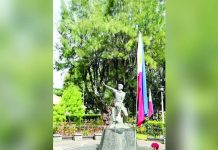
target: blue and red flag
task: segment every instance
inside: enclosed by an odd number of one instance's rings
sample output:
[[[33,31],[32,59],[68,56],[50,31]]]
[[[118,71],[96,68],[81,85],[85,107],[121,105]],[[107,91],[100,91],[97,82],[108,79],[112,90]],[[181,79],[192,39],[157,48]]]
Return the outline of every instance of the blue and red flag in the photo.
[[[145,66],[144,53],[142,37],[141,33],[139,33],[138,47],[137,54],[137,125],[139,126],[144,122],[145,118],[148,114],[148,100],[147,96],[146,79],[146,71]]]

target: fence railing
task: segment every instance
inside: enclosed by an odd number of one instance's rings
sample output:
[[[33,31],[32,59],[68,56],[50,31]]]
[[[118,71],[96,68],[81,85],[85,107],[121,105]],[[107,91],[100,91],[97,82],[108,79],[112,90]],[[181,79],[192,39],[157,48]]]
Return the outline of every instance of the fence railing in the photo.
[[[55,133],[63,135],[68,136],[72,135],[76,133],[80,133],[84,135],[85,136],[91,136],[95,134],[93,133],[102,133],[106,126],[102,125],[92,125],[88,124],[84,125],[78,125],[67,123],[62,123],[57,125],[56,124],[56,128],[55,126],[54,129],[53,133]]]

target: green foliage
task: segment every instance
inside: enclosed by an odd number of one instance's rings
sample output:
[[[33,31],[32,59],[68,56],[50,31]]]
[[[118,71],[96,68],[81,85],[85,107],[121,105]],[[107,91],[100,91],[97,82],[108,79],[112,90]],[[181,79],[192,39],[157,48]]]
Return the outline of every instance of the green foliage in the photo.
[[[145,122],[141,127],[137,127],[136,130],[137,134],[139,134],[155,137],[159,137],[159,136],[164,134],[165,132],[165,128],[164,124],[160,121],[155,121],[147,120],[149,121],[145,121]]]
[[[82,133],[83,136],[87,136],[91,134],[90,133],[89,130],[83,130]]]
[[[164,126],[162,122],[158,121],[148,121],[143,125],[145,126],[147,130],[146,129],[146,134],[154,137],[157,137],[163,134],[163,132]]]
[[[101,118],[101,114],[86,114],[83,116],[83,120],[87,119],[88,120],[103,120]]]
[[[124,83],[124,91],[128,92],[125,104],[134,116],[135,110],[135,91],[137,75],[136,70],[136,61],[137,39],[139,31],[142,32],[145,52],[145,59],[147,67],[147,74],[148,86],[157,92],[161,81],[161,79],[158,72],[160,67],[164,67],[165,63],[164,48],[165,50],[165,24],[163,15],[164,9],[165,11],[164,5],[158,4],[158,0],[143,0],[139,1],[131,0],[109,0],[111,1],[103,0],[87,1],[73,0],[68,7],[62,4],[62,19],[59,28],[60,37],[61,44],[56,47],[60,52],[60,60],[56,62],[55,69],[68,69],[68,75],[65,80],[65,87],[67,87],[73,82],[81,88],[85,87],[85,101],[87,110],[91,109],[95,110],[99,109],[102,111],[106,111],[106,106],[110,104],[112,99],[112,93],[106,91],[102,84],[103,81],[110,86],[116,87],[118,83]],[[154,99],[160,106],[160,102],[155,99],[155,94]],[[95,91],[98,91],[98,95]]]
[[[66,112],[70,113],[67,115],[72,116],[76,116],[76,120],[74,120],[78,123],[80,123],[85,112],[84,111],[84,106],[82,100],[81,92],[80,92],[79,88],[72,84],[64,90],[61,102],[62,107],[64,108],[65,112]]]
[[[72,84],[66,88],[63,92],[62,97],[60,104],[56,105],[53,106],[53,133],[57,132],[58,128],[59,125],[66,121],[66,113],[68,113],[69,117],[76,116],[74,121],[79,124],[80,123],[81,123],[82,118],[84,115],[84,109],[82,100],[81,93],[79,90],[79,88]]]
[[[147,135],[143,134],[141,134],[137,133],[136,135],[136,139],[141,140],[147,140]]]
[[[104,124],[102,118],[101,114],[84,114],[83,118],[82,116],[83,123],[88,123],[94,125],[103,125]],[[78,117],[76,116],[70,116],[70,119],[72,122],[76,122]]]
[[[129,117],[127,117],[127,119],[126,123],[133,125],[136,125],[136,121],[135,118]]]
[[[76,125],[66,122],[61,122],[63,123],[59,123],[55,125],[57,126],[53,127],[53,133],[56,133],[68,136],[70,136],[76,132],[77,130]]]
[[[139,126],[136,130],[137,133],[141,134],[145,134],[146,132],[146,127],[144,126],[140,127]]]
[[[63,89],[53,89],[53,93],[58,96],[62,96],[63,92]]]
[[[101,116],[101,114],[85,114],[84,117],[96,117],[100,118]]]
[[[99,120],[91,120],[90,124],[91,123],[93,125],[104,125],[104,123],[102,119],[97,119]]]
[[[61,123],[65,121],[66,121],[65,111],[63,107],[62,106],[58,104],[58,105],[53,106],[53,133],[57,133],[56,132],[58,129],[58,127],[60,124]]]

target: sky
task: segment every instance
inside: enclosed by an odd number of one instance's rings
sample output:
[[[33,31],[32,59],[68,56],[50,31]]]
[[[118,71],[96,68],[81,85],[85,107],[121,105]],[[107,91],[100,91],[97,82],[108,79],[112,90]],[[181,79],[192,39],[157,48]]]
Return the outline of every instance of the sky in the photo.
[[[55,50],[55,46],[59,41],[59,36],[60,36],[57,30],[60,20],[61,16],[60,13],[61,15],[61,0],[53,0],[53,65],[56,59],[57,60],[59,55],[58,51]],[[66,70],[64,71],[59,71],[53,70],[53,88],[59,88],[59,89],[63,87],[64,76],[65,76],[67,71]]]

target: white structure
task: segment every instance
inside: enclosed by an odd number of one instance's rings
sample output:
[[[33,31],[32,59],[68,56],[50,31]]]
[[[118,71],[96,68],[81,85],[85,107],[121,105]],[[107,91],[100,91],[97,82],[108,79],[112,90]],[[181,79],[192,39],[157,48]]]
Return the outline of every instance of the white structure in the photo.
[[[60,103],[61,99],[62,98],[58,96],[53,94],[53,105],[56,105]]]

